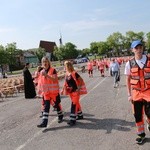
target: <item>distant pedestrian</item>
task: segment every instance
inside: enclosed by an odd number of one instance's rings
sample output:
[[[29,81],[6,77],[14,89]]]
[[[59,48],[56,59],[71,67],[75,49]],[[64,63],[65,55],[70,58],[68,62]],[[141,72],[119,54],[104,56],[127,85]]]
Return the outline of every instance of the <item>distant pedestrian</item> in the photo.
[[[36,71],[34,72],[34,76],[33,77],[34,81],[33,81],[35,85],[36,87],[38,83],[38,77],[39,79],[40,72],[43,68],[40,66],[38,66]]]
[[[93,62],[89,60],[87,64],[87,68],[89,77],[93,77]]]
[[[3,76],[1,72],[0,73],[0,79],[4,77]]]
[[[41,70],[44,69],[40,66],[38,66],[36,72],[35,70],[33,78],[34,80],[33,81],[36,89],[37,97],[40,98],[41,96],[41,94],[37,87],[38,86],[38,82]]]
[[[112,62],[110,65],[110,73],[114,78],[114,84],[113,85],[115,89],[119,84],[119,80],[118,80],[120,77],[120,67],[117,61],[116,62],[114,58],[113,57]]]
[[[7,78],[8,76],[6,72],[7,71],[3,71],[3,78]]]
[[[85,73],[85,66],[83,66],[81,67],[82,71],[81,69],[82,73]]]
[[[103,60],[99,60],[97,64],[98,66],[99,72],[100,70],[101,77],[102,77],[106,76],[104,74],[105,67],[105,64]]]
[[[36,96],[35,86],[34,85],[32,76],[29,70],[30,64],[28,63],[27,62],[23,70],[24,82],[24,87],[25,97],[26,99],[33,98]]]
[[[126,81],[128,96],[128,100],[132,102],[133,113],[135,118],[135,121],[137,129],[137,133],[138,137],[136,139],[136,143],[138,144],[142,144],[146,136],[144,126],[144,113],[146,114],[147,128],[149,132],[150,130],[150,57],[146,55],[143,55],[143,43],[139,40],[134,40],[131,45],[132,51],[134,53],[134,57],[127,62],[125,68]]]

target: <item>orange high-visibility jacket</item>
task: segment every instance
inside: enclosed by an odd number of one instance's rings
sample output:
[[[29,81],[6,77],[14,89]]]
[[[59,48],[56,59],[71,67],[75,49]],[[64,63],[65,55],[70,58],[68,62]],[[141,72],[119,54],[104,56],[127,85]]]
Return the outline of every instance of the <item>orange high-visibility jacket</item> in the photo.
[[[59,92],[59,88],[58,77],[57,80],[54,81],[47,77],[45,77],[40,74],[38,84],[38,89],[42,94],[43,95],[49,95],[49,94],[53,95],[57,95]],[[57,74],[53,74],[54,68],[51,67],[48,72],[48,75],[51,76],[56,76],[57,78]],[[43,69],[41,72],[42,74]]]
[[[88,62],[87,65],[87,69],[89,70],[93,70],[93,66],[92,62]]]
[[[79,93],[80,95],[87,94],[87,90],[84,82],[82,79],[82,82],[76,79],[75,73],[77,72],[73,71],[71,74],[71,75],[75,81],[77,85],[77,87],[81,86],[80,87]],[[66,89],[67,85],[68,86],[66,81],[65,80],[64,86],[63,90],[64,88],[64,90],[62,94],[65,95],[69,95],[69,94]]]
[[[100,61],[99,61],[98,64],[100,71],[102,68],[103,70],[105,65],[104,62]]]
[[[138,65],[135,60],[135,58],[133,58],[129,61],[130,63],[130,64],[131,70],[130,68],[131,74],[131,78],[130,80],[131,88],[139,91],[144,91],[148,89],[150,89],[150,57],[147,57],[147,60],[142,70]]]
[[[38,79],[40,75],[40,72],[36,71],[35,70],[34,76],[35,74],[34,81],[32,82],[37,83],[38,83]]]

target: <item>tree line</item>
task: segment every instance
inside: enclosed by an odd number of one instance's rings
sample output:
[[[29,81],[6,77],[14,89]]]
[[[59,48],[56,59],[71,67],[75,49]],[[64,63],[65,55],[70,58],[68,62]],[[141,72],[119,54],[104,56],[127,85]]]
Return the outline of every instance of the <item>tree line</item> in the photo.
[[[121,34],[120,32],[116,32],[107,37],[106,41],[92,42],[90,44],[90,48],[87,48],[80,50],[79,51],[75,45],[71,43],[67,43],[63,46],[57,47],[54,52],[55,57],[59,60],[61,60],[75,58],[77,57],[77,55],[81,54],[84,56],[91,54],[100,56],[104,56],[108,57],[117,56],[131,55],[131,53],[130,46],[132,41],[135,40],[140,39],[144,44],[144,49],[148,52],[150,52],[150,32],[146,33],[142,32],[137,32],[129,31],[124,34],[126,35]]]
[[[55,47],[53,54],[53,60],[58,60],[73,59],[77,57],[78,55],[82,55],[85,56],[91,54],[96,55],[109,57],[114,56],[118,56],[131,55],[130,46],[132,41],[137,39],[141,39],[144,44],[144,47],[147,52],[150,52],[150,32],[146,33],[142,32],[138,32],[128,31],[124,35],[119,32],[115,32],[107,37],[106,41],[99,41],[94,42],[94,41],[90,43],[90,46],[91,47],[80,50],[82,49],[77,49],[77,46],[74,44],[70,42],[68,42],[63,45],[62,45]],[[10,43],[5,46],[0,45],[0,65],[7,64],[12,68],[11,66],[15,65],[19,65],[19,61],[17,58],[17,56],[19,56],[23,55],[23,50],[19,49],[18,50],[15,42],[14,43]],[[45,50],[42,48],[37,48],[33,49],[28,50],[35,55],[36,55],[40,62],[42,57],[45,55]]]

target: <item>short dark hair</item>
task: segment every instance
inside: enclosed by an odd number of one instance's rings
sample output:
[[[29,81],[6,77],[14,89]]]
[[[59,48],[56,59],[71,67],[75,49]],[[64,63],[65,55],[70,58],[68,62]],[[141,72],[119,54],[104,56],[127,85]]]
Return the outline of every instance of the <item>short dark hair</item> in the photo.
[[[27,66],[31,63],[26,63],[25,66]]]

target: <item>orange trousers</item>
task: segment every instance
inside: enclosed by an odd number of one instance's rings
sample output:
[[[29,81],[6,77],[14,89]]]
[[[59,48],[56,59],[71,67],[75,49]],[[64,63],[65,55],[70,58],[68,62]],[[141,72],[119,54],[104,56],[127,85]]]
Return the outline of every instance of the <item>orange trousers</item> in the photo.
[[[80,112],[81,110],[80,100],[80,96],[79,92],[73,92],[69,94],[70,97],[73,105],[75,105],[75,114],[77,114],[79,110]]]

